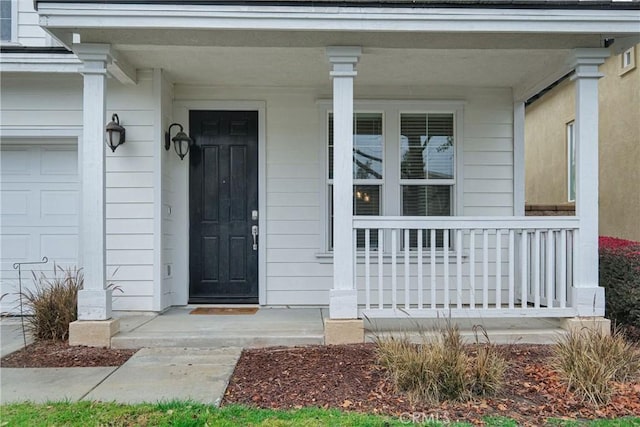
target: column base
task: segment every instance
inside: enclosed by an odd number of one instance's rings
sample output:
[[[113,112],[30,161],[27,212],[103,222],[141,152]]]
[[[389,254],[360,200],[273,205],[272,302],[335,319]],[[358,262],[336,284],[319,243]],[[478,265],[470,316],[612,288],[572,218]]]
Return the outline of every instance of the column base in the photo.
[[[579,332],[583,330],[586,330],[598,332],[604,335],[610,335],[611,331],[611,321],[603,317],[575,317],[573,318],[562,319],[561,327],[569,332]]]
[[[605,314],[605,289],[602,287],[597,287],[576,287],[571,289],[573,305],[577,309],[579,317],[603,317]]]
[[[111,318],[112,306],[112,291],[109,289],[83,289],[78,292],[78,319],[84,321],[104,321]]]
[[[353,289],[344,290],[338,289],[330,289],[329,314],[330,319],[358,319],[357,290]]]
[[[325,343],[327,345],[351,344],[364,342],[364,321],[361,319],[326,319],[324,323]]]
[[[120,323],[120,319],[108,319],[110,320],[94,321],[78,320],[69,324],[69,345],[74,346],[105,347],[111,347],[111,337],[119,332]]]

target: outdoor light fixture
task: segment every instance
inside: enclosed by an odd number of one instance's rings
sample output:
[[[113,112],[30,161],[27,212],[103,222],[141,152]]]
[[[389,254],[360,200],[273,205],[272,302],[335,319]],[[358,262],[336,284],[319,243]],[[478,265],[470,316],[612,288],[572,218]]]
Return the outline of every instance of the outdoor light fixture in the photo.
[[[126,131],[124,127],[121,126],[119,122],[119,118],[117,114],[112,114],[112,121],[107,124],[106,128],[107,138],[106,142],[113,152],[115,152],[116,148],[120,145],[125,143],[125,135]]]
[[[193,141],[187,134],[183,132],[183,126],[178,123],[174,123],[169,126],[168,130],[165,134],[165,149],[168,151],[171,145],[171,141],[173,141],[175,150],[181,160],[188,154],[191,145]],[[177,134],[172,138],[170,136],[171,132],[171,128],[175,126],[179,126],[179,130]]]

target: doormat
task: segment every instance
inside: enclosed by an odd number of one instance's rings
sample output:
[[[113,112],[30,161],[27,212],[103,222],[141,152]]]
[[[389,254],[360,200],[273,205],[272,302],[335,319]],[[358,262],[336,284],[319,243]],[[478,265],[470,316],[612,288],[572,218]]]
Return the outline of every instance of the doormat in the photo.
[[[258,311],[258,307],[236,307],[238,308],[230,307],[197,307],[188,314],[197,315],[253,315]]]

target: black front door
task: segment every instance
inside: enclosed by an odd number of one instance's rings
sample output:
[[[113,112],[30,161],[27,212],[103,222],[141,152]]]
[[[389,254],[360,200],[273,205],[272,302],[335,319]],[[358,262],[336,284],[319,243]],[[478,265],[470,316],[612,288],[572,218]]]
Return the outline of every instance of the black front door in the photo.
[[[189,116],[190,134],[195,142],[190,153],[190,274],[189,303],[258,303],[258,252],[252,232],[253,226],[257,231],[258,197],[258,115],[256,111],[191,111]]]

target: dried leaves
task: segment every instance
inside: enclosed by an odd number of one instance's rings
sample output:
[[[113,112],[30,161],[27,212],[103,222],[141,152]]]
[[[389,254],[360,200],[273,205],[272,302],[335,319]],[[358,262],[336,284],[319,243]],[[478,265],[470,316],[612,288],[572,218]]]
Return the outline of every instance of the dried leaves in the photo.
[[[495,398],[477,399],[466,402],[443,402],[437,405],[412,405],[404,395],[396,392],[384,370],[375,365],[375,347],[370,344],[348,346],[320,346],[286,349],[257,349],[244,351],[226,393],[224,404],[244,404],[267,408],[296,408],[310,406],[392,415],[405,417],[409,414],[418,414],[423,418],[480,423],[484,416],[504,416],[513,418],[521,425],[541,425],[548,418],[586,419],[640,415],[640,383],[616,384],[610,404],[596,408],[583,403],[569,392],[549,363],[550,346],[515,345],[499,347],[510,362],[506,375],[503,393]]]

